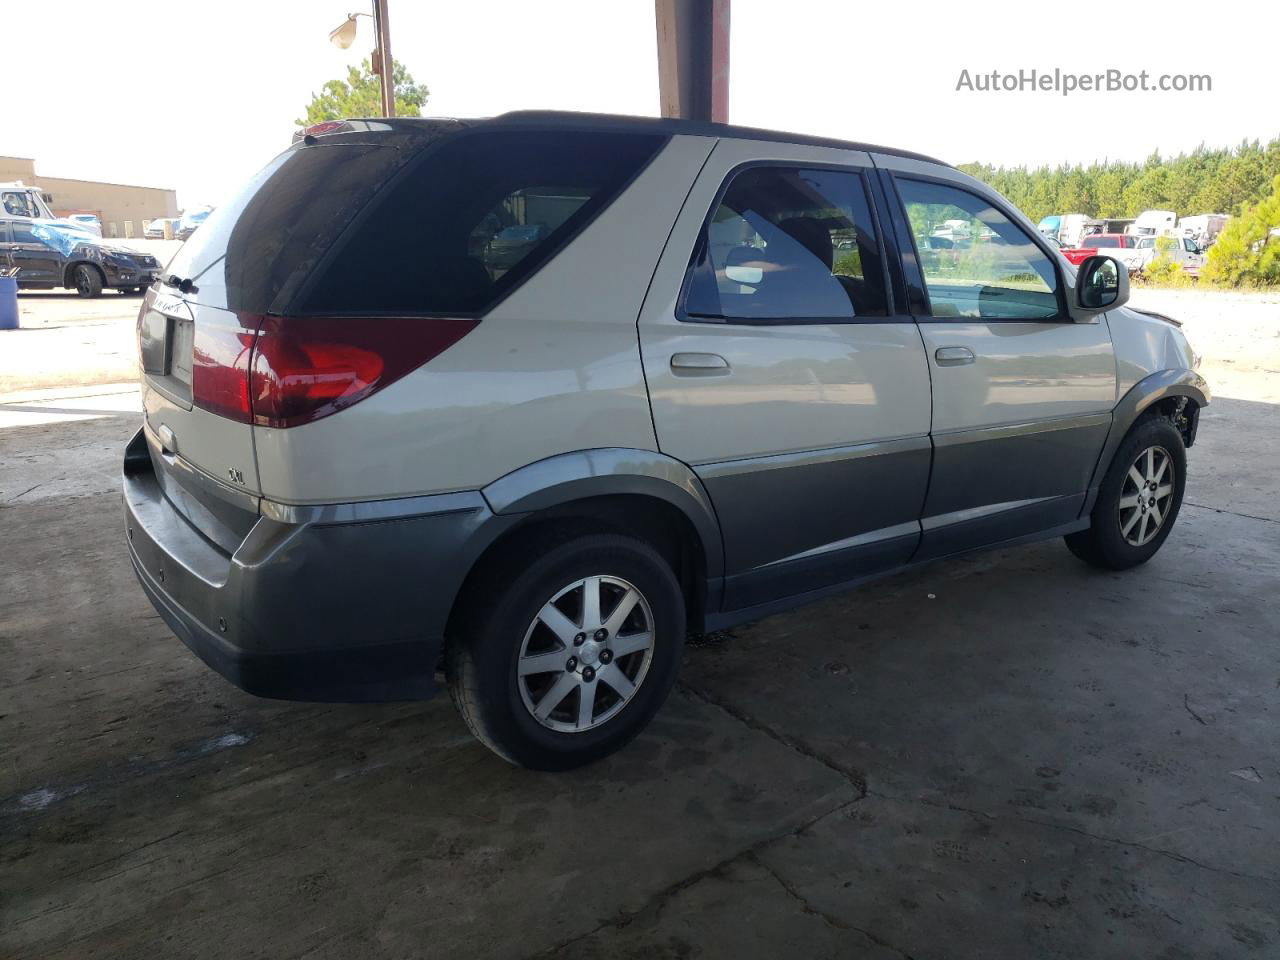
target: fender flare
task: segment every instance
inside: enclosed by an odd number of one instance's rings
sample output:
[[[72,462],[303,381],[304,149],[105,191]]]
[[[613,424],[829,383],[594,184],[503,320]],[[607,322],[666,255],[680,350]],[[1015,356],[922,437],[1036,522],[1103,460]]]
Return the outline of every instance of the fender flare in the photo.
[[[1155,372],[1133,385],[1112,410],[1112,423],[1092,475],[1087,496],[1080,515],[1087,516],[1093,508],[1102,479],[1110,465],[1118,447],[1133,425],[1152,404],[1169,397],[1186,397],[1202,408],[1210,403],[1211,393],[1207,381],[1196,371],[1184,368],[1174,368]]]
[[[66,289],[73,289],[75,285],[74,274],[76,269],[83,264],[96,270],[100,277],[104,288],[108,286],[106,274],[101,265],[91,260],[82,258],[68,261],[62,268],[62,286]]]
[[[494,515],[526,514],[596,496],[635,495],[652,497],[676,507],[690,522],[699,537],[706,563],[706,578],[713,580],[723,575],[723,545],[718,520],[706,489],[688,465],[656,451],[628,448],[599,448],[560,454],[522,467],[492,482],[480,491]]]

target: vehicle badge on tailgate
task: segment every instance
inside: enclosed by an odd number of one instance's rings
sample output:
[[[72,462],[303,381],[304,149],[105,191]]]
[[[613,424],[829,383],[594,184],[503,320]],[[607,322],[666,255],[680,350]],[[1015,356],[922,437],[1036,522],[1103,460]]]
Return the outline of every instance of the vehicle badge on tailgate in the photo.
[[[227,470],[230,480],[234,483],[242,485],[245,483],[242,471],[236,468],[232,467]]]

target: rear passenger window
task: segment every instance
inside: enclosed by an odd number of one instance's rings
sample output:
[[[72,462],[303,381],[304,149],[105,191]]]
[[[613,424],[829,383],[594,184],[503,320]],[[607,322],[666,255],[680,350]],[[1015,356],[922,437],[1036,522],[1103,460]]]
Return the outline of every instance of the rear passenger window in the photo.
[[[917,250],[934,318],[1047,319],[1059,317],[1056,270],[1046,254],[1022,230],[986,200],[968,191],[935,183],[901,178],[897,182]]]
[[[703,232],[690,270],[684,313],[691,320],[778,322],[822,322],[886,316],[887,309],[882,260],[863,177],[859,173],[817,169],[757,167],[736,174]]]
[[[464,134],[442,142],[419,163],[410,166],[374,202],[355,232],[346,237],[301,305],[304,313],[470,314],[483,312],[525,280],[603,209],[657,152],[666,137],[645,134],[563,131],[510,131]]]

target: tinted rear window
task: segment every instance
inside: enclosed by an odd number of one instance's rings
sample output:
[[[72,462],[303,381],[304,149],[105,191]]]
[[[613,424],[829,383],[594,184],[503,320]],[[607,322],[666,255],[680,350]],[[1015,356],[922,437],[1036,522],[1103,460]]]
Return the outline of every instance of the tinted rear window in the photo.
[[[335,246],[293,310],[306,314],[474,314],[483,312],[522,283],[608,204],[664,143],[666,137],[616,132],[501,130],[468,133],[442,141],[404,169]]]
[[[312,145],[299,144],[274,158],[231,198],[211,212],[164,270],[164,275],[192,279],[198,288],[192,298],[206,304],[259,313],[275,309],[290,298],[342,230],[405,163],[439,135],[458,129],[451,124],[409,138],[388,136],[368,138],[364,143],[329,136]]]

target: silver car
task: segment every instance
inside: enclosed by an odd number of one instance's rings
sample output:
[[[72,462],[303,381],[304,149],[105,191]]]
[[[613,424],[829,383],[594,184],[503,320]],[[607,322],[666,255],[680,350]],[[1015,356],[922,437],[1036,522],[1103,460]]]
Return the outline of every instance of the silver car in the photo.
[[[1210,391],[1176,322],[1129,309],[1126,268],[1103,255],[1073,267],[1001,196],[947,164],[901,150],[695,122],[526,112],[482,121],[403,119],[324,125],[275,158],[191,237],[147,296],[139,323],[145,419],[123,457],[127,547],[144,590],[178,637],[230,682],[260,696],[341,701],[427,698],[439,667],[474,734],[512,763],[566,769],[614,752],[644,727],[672,689],[686,635],[754,620],[912,566],[983,548],[1060,537],[1082,561],[1116,571],[1151,559],[1172,531],[1184,493],[1187,454]],[[967,242],[933,243],[940,227]]]

